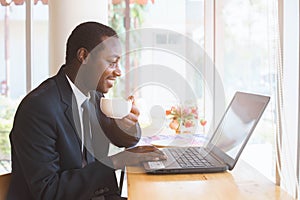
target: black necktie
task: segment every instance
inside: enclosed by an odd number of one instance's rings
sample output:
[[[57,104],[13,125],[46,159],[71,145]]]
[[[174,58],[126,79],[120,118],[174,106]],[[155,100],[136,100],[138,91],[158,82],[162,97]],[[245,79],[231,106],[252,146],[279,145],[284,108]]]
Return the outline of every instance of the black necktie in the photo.
[[[81,106],[83,109],[82,115],[83,133],[83,140],[84,144],[83,151],[83,166],[94,161],[93,155],[92,138],[90,122],[90,117],[91,105],[88,99],[84,101]]]

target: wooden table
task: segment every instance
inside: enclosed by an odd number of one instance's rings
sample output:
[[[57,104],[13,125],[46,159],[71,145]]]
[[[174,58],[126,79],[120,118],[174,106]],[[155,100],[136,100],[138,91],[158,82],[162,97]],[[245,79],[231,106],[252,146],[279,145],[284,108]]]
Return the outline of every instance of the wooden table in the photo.
[[[293,199],[288,194],[265,177],[248,164],[240,160],[232,171],[219,173],[203,174],[191,174],[169,175],[146,175],[140,167],[127,167],[128,200],[133,200],[197,200],[201,199],[208,200],[222,200],[227,199],[231,200],[242,199],[242,200],[247,199],[251,200],[256,199],[266,200],[277,199],[284,200]]]

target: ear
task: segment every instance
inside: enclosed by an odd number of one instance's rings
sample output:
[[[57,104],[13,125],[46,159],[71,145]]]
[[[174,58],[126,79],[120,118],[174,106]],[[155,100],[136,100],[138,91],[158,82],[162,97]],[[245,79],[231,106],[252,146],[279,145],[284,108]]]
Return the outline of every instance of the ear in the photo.
[[[80,63],[85,64],[86,64],[86,59],[88,55],[88,53],[87,49],[83,48],[81,48],[77,50],[77,59]]]

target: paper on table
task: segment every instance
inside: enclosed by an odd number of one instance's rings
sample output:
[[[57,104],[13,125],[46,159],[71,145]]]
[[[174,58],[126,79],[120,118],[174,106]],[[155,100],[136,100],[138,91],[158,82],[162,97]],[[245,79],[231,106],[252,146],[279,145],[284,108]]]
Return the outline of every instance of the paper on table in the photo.
[[[150,145],[151,144],[158,147],[183,147],[198,146],[202,146],[204,145],[206,140],[204,136],[193,134],[184,134],[180,135],[172,136],[165,137],[161,139],[154,139],[150,141]]]
[[[168,147],[173,146],[171,147],[177,146],[181,147],[182,146],[202,146],[206,144],[208,140],[208,139],[207,135],[199,134],[180,134],[176,135],[156,135],[148,137],[142,137],[137,146],[145,145],[149,145],[151,144],[155,146],[166,147]]]
[[[162,139],[164,140],[160,140],[152,141],[151,144],[157,147],[186,147],[191,146],[191,141],[187,139]]]

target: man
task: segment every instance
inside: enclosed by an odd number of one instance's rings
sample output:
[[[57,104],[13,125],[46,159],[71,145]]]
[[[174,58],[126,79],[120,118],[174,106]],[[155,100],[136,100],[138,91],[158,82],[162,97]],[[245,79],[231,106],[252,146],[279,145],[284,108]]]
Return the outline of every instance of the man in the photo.
[[[12,175],[8,198],[13,200],[42,199],[86,200],[91,199],[120,199],[117,183],[114,170],[121,169],[126,165],[137,164],[142,161],[164,159],[164,155],[152,146],[130,148],[118,154],[108,157],[108,151],[109,143],[128,148],[136,145],[140,138],[141,132],[138,123],[139,110],[133,103],[131,111],[125,118],[116,120],[106,117],[99,108],[99,101],[112,86],[114,82],[121,74],[118,64],[121,54],[119,41],[114,30],[104,25],[94,22],[87,22],[75,27],[67,41],[66,62],[55,76],[48,79],[26,96],[20,104],[15,116],[13,128],[10,135],[12,150]],[[84,123],[85,109],[82,105],[90,105],[89,123]],[[86,124],[90,126],[85,130]]]

